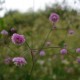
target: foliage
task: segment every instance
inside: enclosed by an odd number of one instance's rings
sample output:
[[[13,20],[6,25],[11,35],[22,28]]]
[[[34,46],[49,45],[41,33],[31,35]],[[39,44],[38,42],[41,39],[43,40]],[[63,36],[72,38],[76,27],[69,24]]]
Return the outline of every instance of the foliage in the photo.
[[[27,47],[22,45],[23,46],[16,46],[11,42],[10,37],[12,35],[6,36],[2,36],[0,33],[0,53],[1,51],[0,58],[0,80],[30,80],[31,77],[31,80],[67,80],[79,80],[80,78],[79,73],[80,75],[80,64],[76,62],[76,59],[80,54],[77,54],[75,51],[76,48],[79,47],[80,47],[79,38],[80,40],[80,15],[74,10],[63,9],[57,6],[56,8],[54,7],[48,7],[44,10],[46,11],[41,11],[41,10],[37,12],[30,11],[32,12],[21,13],[17,11],[10,11],[5,14],[4,18],[0,19],[0,30],[6,29],[8,32],[13,26],[17,31],[17,33],[24,34],[27,39],[27,41],[31,47],[32,48],[39,48],[43,42],[46,36],[49,31],[49,29],[53,28],[51,23],[49,21],[49,17],[52,12],[55,12],[59,14],[60,16],[60,20],[56,25],[56,27],[60,30],[53,29],[53,30],[48,38],[48,40],[46,40],[51,42],[51,47],[54,46],[59,46],[63,48],[65,42],[68,46],[68,51],[69,51],[68,55],[65,55],[63,60],[63,56],[59,53],[60,49],[58,48],[52,48],[44,49],[46,55],[42,57],[43,56],[39,56],[38,52],[35,56],[36,58],[38,55],[38,58],[35,64],[34,71],[33,69],[32,75],[28,74],[30,72],[32,65],[31,57],[29,53],[30,53],[28,48]],[[4,60],[7,56],[11,57],[18,56],[24,56],[26,59],[28,63],[28,64],[24,66],[19,68],[20,67],[13,66],[12,64],[8,65],[7,66],[4,62]],[[68,29],[73,29],[75,32],[75,34],[71,36],[71,35],[68,34]],[[15,50],[15,52],[12,51]],[[46,48],[46,45],[45,46]]]

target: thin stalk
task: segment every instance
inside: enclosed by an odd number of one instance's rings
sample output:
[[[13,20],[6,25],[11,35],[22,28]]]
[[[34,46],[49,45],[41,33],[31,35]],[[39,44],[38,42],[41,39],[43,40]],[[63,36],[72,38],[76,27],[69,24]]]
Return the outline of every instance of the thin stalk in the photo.
[[[12,47],[7,46],[11,51],[17,54],[18,53],[11,48]]]
[[[45,39],[43,42],[43,45],[42,43],[41,47],[38,52],[43,49],[44,46],[48,38],[50,33],[51,33],[52,29],[51,28]]]

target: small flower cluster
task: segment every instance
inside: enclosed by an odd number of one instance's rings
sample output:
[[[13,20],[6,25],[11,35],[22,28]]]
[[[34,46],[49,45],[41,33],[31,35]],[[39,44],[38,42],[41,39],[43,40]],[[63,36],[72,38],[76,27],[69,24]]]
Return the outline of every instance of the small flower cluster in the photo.
[[[74,30],[69,30],[68,32],[70,35],[74,34]]]
[[[14,43],[16,45],[20,45],[24,44],[26,40],[24,36],[25,35],[21,35],[15,32],[17,31],[13,28],[12,27],[10,31],[12,34],[11,39],[13,44]],[[8,58],[5,59],[5,63],[8,64],[12,62],[17,66],[21,66],[27,64],[27,63],[24,57],[16,57],[12,58],[12,59],[8,57]],[[49,20],[53,23],[54,23],[58,22],[60,17],[59,16],[59,15],[55,13],[51,13],[50,18],[49,16]],[[67,49],[65,48],[64,48],[60,50],[60,54],[64,55],[68,53]],[[6,30],[2,30],[1,33],[3,35],[8,35],[9,34]],[[39,54],[41,56],[45,56],[45,51],[43,50],[41,50]],[[45,43],[47,44],[46,45],[47,47],[51,45],[51,42],[49,41]],[[69,30],[68,33],[70,34],[74,34],[74,31],[73,30]],[[76,53],[80,53],[80,48],[77,48],[76,51]],[[78,58],[77,61],[80,62],[80,58]],[[56,29],[56,27],[54,24],[53,28]],[[64,60],[64,62],[65,62],[65,61]]]
[[[65,49],[61,49],[60,52],[62,54],[67,54],[67,50]]]
[[[22,57],[15,57],[12,59],[12,63],[13,61],[16,66],[21,66],[26,64],[27,63],[25,59]]]
[[[55,13],[51,13],[50,18],[49,16],[49,20],[53,23],[55,23],[59,21],[59,15]]]
[[[2,30],[1,33],[3,35],[8,35],[8,32],[6,30]]]
[[[19,35],[21,34],[14,33],[11,38],[12,42],[17,45],[21,45],[25,42],[25,38],[24,35]],[[21,66],[26,64],[27,63],[25,59],[22,57],[15,57],[12,59],[12,63],[13,61],[16,66]]]
[[[15,28],[11,28],[11,29],[7,31],[8,30],[2,30],[1,33],[3,36],[15,34],[13,33],[16,33],[16,29]]]
[[[43,50],[41,50],[39,54],[41,56],[45,56],[45,51]]]
[[[76,53],[80,53],[80,48],[77,48],[76,51]]]
[[[11,38],[13,43],[19,45],[23,44],[25,42],[25,38],[24,35],[19,35],[21,34],[14,33]]]
[[[8,57],[4,60],[5,64],[9,64],[13,63],[17,66],[22,66],[26,64],[27,64],[27,63],[24,57],[16,57],[12,58]]]
[[[60,50],[60,53],[63,54],[67,54],[68,53],[67,49],[64,49],[64,48]],[[80,48],[77,48],[76,51],[76,53],[80,53]]]

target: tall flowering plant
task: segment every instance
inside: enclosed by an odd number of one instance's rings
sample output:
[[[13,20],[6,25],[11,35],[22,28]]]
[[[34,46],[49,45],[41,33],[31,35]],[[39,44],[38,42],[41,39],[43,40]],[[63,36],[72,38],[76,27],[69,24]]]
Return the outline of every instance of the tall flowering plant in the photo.
[[[50,34],[53,30],[57,30],[57,29],[56,25],[60,18],[58,14],[56,13],[51,13],[49,19],[51,23],[52,25],[53,23],[53,26],[47,34],[47,36],[46,36],[44,41],[43,39],[43,42],[39,48],[35,49],[36,48],[31,48],[31,47],[27,41],[26,37],[22,34],[18,34],[13,27],[10,31],[12,34],[10,38],[11,42],[15,45],[17,46],[21,46],[25,44],[28,48],[31,55],[32,61],[32,67],[28,70],[30,70],[29,73],[31,79],[31,76],[36,64],[36,62],[39,56],[45,56],[46,53],[45,53],[44,49],[53,48],[60,48],[60,52],[59,53],[64,56],[68,54],[68,52],[67,48],[65,44],[64,45],[63,47],[59,46],[56,46],[50,47],[50,43],[51,44],[48,40],[48,38]],[[9,57],[5,59],[5,63],[7,64],[11,64],[12,62],[15,66],[19,67],[22,67],[28,64],[28,62],[25,57],[27,56],[23,57],[24,56],[16,56],[12,58],[9,58]],[[2,36],[8,36],[9,34],[6,30],[2,30],[1,33]],[[71,36],[74,32],[73,30],[68,30],[68,32]],[[80,48],[77,48],[76,51],[76,53],[80,53]],[[8,45],[8,49],[9,47],[11,51],[13,51],[14,53],[18,53],[14,51],[16,50],[11,49],[10,47]],[[38,52],[39,55],[36,54],[36,58],[34,55],[34,51],[36,51],[37,54]],[[77,61],[78,62],[80,63],[80,59],[79,61],[80,58],[78,58]],[[45,47],[45,43],[46,45],[48,47]],[[43,63],[42,61],[41,65]]]

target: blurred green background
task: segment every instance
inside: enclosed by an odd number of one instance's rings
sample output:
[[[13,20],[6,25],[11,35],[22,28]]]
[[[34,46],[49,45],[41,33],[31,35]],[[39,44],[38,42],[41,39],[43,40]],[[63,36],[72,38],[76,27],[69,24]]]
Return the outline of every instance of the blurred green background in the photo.
[[[7,12],[3,18],[0,18],[0,31],[4,29],[8,31],[8,33],[11,28],[15,28],[19,34],[23,34],[26,38],[27,43],[29,44],[31,48],[39,48],[43,42],[51,28],[53,28],[53,26],[51,22],[49,21],[49,17],[52,12],[59,14],[60,18],[59,22],[55,24],[58,30],[53,29],[49,36],[47,40],[51,42],[50,47],[59,46],[63,48],[63,44],[65,43],[67,44],[68,54],[64,56],[60,54],[60,48],[54,48],[42,49],[45,51],[46,55],[44,56],[40,56],[39,57],[39,53],[34,52],[34,60],[37,54],[38,56],[38,57],[36,61],[35,60],[35,65],[31,77],[28,73],[30,72],[32,66],[32,62],[31,55],[29,50],[26,46],[25,44],[21,46],[14,45],[11,41],[11,36],[10,32],[8,36],[4,36],[0,34],[0,80],[30,80],[30,76],[31,78],[31,80],[80,80],[80,65],[76,60],[80,55],[80,54],[77,54],[75,50],[76,48],[80,47],[80,13],[75,10],[70,10],[65,7],[64,9],[59,6],[61,5],[57,5],[57,4],[49,8],[48,5],[44,11],[40,10],[37,12],[30,11],[25,13],[21,13],[15,10],[16,11],[11,11]],[[10,57],[12,58],[16,56],[22,56],[26,58],[27,62],[27,63],[25,66],[21,67],[16,67],[16,66],[12,64],[6,65],[8,64],[5,64],[4,60],[6,57]],[[68,33],[68,29],[70,29],[74,30],[74,34],[73,35],[69,35]],[[46,45],[45,46],[46,48]]]

